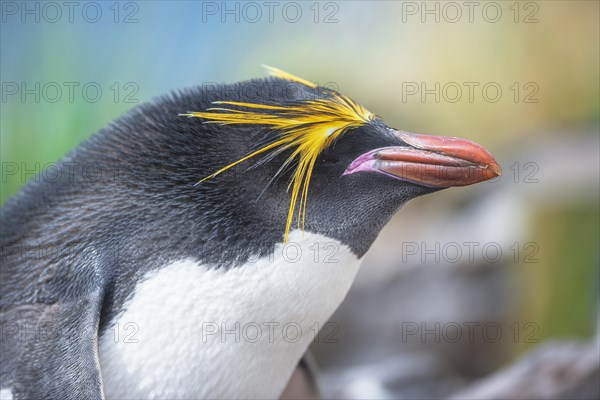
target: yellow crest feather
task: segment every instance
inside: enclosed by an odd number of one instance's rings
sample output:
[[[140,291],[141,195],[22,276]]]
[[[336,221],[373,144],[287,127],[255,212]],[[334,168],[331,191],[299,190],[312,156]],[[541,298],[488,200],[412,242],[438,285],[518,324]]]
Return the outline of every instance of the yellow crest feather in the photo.
[[[297,201],[300,197],[300,205],[298,211],[298,225],[304,230],[308,189],[313,169],[319,154],[350,128],[354,128],[367,123],[373,119],[374,115],[350,99],[332,91],[330,96],[297,102],[289,105],[275,105],[228,101],[216,101],[212,103],[219,107],[210,108],[205,111],[180,114],[184,116],[203,118],[205,122],[227,125],[241,124],[266,126],[278,131],[279,138],[255,151],[203,178],[198,183],[208,180],[245,161],[270,150],[278,152],[288,150],[292,152],[280,169],[281,171],[296,159],[298,163],[288,188],[292,190],[284,237],[284,241],[287,243]],[[272,67],[268,67],[271,74],[277,77],[301,83],[316,88],[315,84]]]
[[[270,76],[272,76],[283,79],[288,80],[294,81],[305,85],[311,87],[316,88],[317,86],[316,84],[299,77],[293,75],[280,69],[262,64],[263,68],[266,69]]]

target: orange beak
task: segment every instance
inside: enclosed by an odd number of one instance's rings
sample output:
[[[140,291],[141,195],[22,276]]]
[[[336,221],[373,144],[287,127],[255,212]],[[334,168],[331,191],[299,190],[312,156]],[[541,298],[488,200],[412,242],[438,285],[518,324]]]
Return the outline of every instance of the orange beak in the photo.
[[[403,180],[425,186],[438,188],[470,185],[491,179],[501,175],[501,169],[497,162],[491,154],[481,146],[468,140],[452,137],[421,135],[400,131],[396,131],[398,138],[408,145],[379,148],[366,153],[355,159],[345,171],[344,175],[360,172],[379,172]]]

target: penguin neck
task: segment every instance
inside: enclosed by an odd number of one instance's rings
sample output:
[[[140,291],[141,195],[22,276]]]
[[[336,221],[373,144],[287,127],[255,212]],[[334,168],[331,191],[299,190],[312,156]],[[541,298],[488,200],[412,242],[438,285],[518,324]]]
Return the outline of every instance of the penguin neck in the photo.
[[[193,397],[229,398],[248,397],[276,398],[281,393],[298,361],[345,296],[357,272],[360,261],[347,247],[334,239],[306,232],[292,231],[289,244],[278,244],[268,256],[252,259],[235,268],[225,269],[203,264],[193,259],[183,259],[149,273],[136,287],[132,295],[100,339],[100,359],[107,398],[130,397]],[[326,332],[337,332],[334,326]],[[115,332],[122,334],[117,341]]]

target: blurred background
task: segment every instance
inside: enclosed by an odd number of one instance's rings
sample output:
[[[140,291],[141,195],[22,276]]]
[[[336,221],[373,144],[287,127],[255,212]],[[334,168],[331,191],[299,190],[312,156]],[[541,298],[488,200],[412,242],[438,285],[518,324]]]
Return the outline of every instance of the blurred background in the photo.
[[[502,178],[467,188],[452,189],[412,201],[389,223],[367,256],[347,300],[317,338],[312,350],[320,367],[321,388],[326,398],[393,398],[598,397],[598,327],[600,256],[599,5],[597,1],[477,2],[346,1],[264,2],[139,1],[77,2],[2,1],[0,72],[2,84],[0,127],[2,173],[0,198],[3,203],[31,178],[129,108],[177,88],[233,82],[263,76],[262,64],[272,65],[323,85],[333,86],[382,117],[391,126],[412,132],[465,137],[484,145],[496,156],[504,171]]]

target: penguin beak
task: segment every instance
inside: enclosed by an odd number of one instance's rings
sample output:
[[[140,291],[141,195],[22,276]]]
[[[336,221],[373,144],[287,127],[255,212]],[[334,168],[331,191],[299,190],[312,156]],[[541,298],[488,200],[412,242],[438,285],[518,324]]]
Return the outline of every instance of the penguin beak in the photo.
[[[452,137],[421,135],[400,131],[396,131],[397,137],[409,146],[394,146],[375,149],[364,154],[355,159],[346,170],[343,175],[348,175],[360,172],[378,172],[402,180],[425,186],[437,188],[464,186],[492,179],[501,175],[501,169],[497,162],[491,154],[481,146],[468,140]]]

